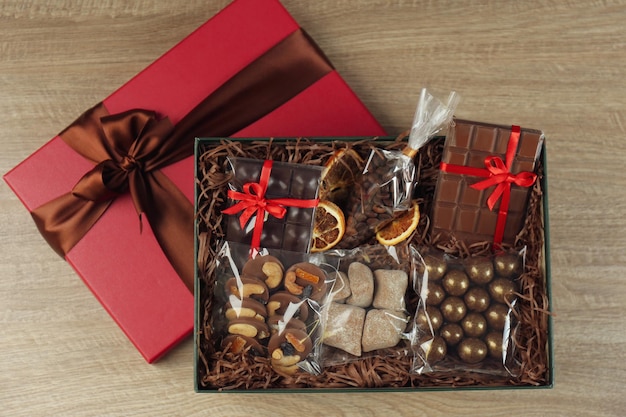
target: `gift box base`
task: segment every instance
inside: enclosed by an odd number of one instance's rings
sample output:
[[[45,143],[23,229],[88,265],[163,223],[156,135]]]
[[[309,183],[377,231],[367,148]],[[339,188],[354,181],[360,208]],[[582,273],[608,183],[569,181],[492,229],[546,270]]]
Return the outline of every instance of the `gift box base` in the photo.
[[[507,389],[540,389],[552,388],[554,384],[554,373],[551,306],[548,201],[548,187],[545,146],[540,159],[539,191],[533,193],[536,199],[535,208],[542,224],[535,243],[540,242],[535,249],[540,275],[537,283],[542,289],[535,296],[539,298],[538,305],[533,305],[534,312],[541,321],[539,338],[541,347],[534,347],[536,363],[523,363],[525,375],[518,378],[512,378],[508,376],[486,377],[477,374],[465,373],[461,375],[446,373],[427,375],[408,374],[410,362],[407,358],[393,359],[394,366],[406,366],[406,371],[396,381],[388,375],[381,375],[368,380],[365,374],[369,372],[377,372],[371,364],[363,363],[352,368],[352,372],[361,373],[362,378],[352,380],[346,379],[343,384],[338,384],[335,379],[326,386],[315,378],[304,378],[291,384],[272,383],[266,386],[247,386],[243,379],[233,385],[220,387],[207,382],[216,378],[207,378],[207,370],[214,366],[214,358],[205,351],[207,344],[207,322],[206,308],[207,298],[211,293],[206,280],[207,276],[206,269],[200,268],[196,274],[195,307],[195,344],[194,359],[195,391],[201,393],[230,392],[303,392],[423,391]],[[196,207],[198,221],[196,225],[196,265],[203,265],[207,260],[207,245],[219,238],[219,227],[211,226],[212,237],[207,239],[206,221],[212,222],[205,211],[208,192],[203,187],[203,173],[202,160],[204,153],[219,141],[213,138],[196,140]],[[438,165],[443,138],[437,138],[421,153],[417,162],[421,173],[418,191],[426,195],[434,189],[435,185],[433,181]],[[267,139],[244,139],[241,146],[267,146]],[[367,138],[335,138],[340,143],[355,143]],[[397,138],[377,138],[376,143],[390,144]],[[328,142],[329,138],[312,139],[315,143]],[[271,139],[275,143],[282,143],[289,139]],[[424,232],[415,234],[429,239],[428,234]],[[423,175],[433,177],[423,181]]]

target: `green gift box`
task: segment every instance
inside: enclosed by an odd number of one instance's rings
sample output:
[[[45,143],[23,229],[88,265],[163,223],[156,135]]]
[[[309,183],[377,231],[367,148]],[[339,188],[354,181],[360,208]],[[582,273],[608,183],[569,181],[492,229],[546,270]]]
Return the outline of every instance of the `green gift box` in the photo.
[[[318,376],[303,371],[290,378],[274,373],[266,357],[245,356],[242,363],[232,362],[232,357],[221,352],[211,328],[212,318],[212,275],[215,270],[215,256],[218,242],[224,238],[219,211],[226,206],[226,187],[222,171],[226,168],[225,160],[229,154],[260,158],[292,158],[294,162],[299,162],[297,153],[310,146],[327,148],[326,155],[343,146],[372,146],[399,149],[400,138],[353,138],[340,137],[308,139],[294,138],[252,138],[233,141],[223,138],[201,138],[196,140],[196,232],[195,341],[194,370],[196,392],[251,392],[269,389],[273,392],[409,391],[432,390],[525,388],[552,388],[554,376],[550,282],[550,263],[546,151],[544,146],[538,165],[538,185],[532,189],[528,215],[536,225],[526,243],[527,257],[534,260],[535,265],[526,265],[534,270],[536,277],[532,285],[520,288],[519,322],[516,340],[520,373],[514,376],[504,374],[494,375],[463,370],[417,374],[411,372],[412,360],[409,356],[402,358],[370,358],[357,360],[348,364],[324,368]],[[419,173],[417,191],[423,200],[421,204],[428,205],[433,193],[443,138],[436,138],[415,158]],[[412,243],[418,243],[423,234],[417,232]],[[214,182],[216,171],[222,182]]]

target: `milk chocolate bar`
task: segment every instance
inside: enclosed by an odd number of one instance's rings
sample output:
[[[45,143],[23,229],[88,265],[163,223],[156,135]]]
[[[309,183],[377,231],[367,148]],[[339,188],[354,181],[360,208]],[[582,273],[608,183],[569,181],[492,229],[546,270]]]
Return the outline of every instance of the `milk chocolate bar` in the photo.
[[[493,241],[502,197],[498,200],[492,210],[487,206],[487,200],[494,190],[495,185],[479,191],[471,186],[487,178],[469,173],[459,174],[452,169],[446,170],[445,165],[485,170],[486,158],[495,156],[506,162],[507,149],[513,127],[458,120],[452,125],[447,135],[442,156],[442,169],[439,175],[432,208],[432,236],[438,240],[447,240],[453,237],[468,244],[486,241]],[[521,128],[519,142],[510,169],[510,173],[534,172],[542,147],[544,136],[541,131]],[[502,243],[513,244],[516,236],[522,228],[525,218],[527,201],[532,186],[521,186],[511,184],[510,200],[503,232]]]
[[[278,218],[268,213],[263,224],[260,246],[265,248],[282,249],[297,252],[308,252],[310,245],[314,208],[303,208],[294,206],[284,205],[287,214],[282,218]],[[265,194],[266,199],[288,198],[299,200],[312,200],[317,199],[321,173],[324,167],[277,162],[273,162]],[[241,191],[246,183],[259,183],[264,160],[260,160],[244,158],[230,158],[229,161],[234,178],[229,186],[234,190]],[[250,220],[244,229],[240,226],[240,215],[229,215],[226,220],[227,240],[240,243],[250,244],[254,221]]]

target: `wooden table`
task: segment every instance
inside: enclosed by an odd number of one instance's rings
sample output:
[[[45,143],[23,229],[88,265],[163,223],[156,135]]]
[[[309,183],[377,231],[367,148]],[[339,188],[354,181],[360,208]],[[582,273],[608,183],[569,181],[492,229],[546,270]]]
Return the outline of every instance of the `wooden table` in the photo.
[[[192,340],[186,340],[156,365],[147,365],[73,271],[43,242],[26,210],[5,184],[0,185],[0,415],[13,416],[248,415],[484,415],[624,415],[626,408],[623,376],[626,371],[626,173],[626,5],[604,5],[592,1],[462,2],[448,1],[284,0],[285,6],[319,43],[337,68],[391,134],[409,127],[421,86],[442,92],[455,88],[464,98],[456,114],[463,118],[540,128],[547,134],[555,328],[556,386],[550,390],[516,390],[469,392],[362,393],[290,395],[202,395],[193,393]],[[227,4],[227,0],[148,1],[4,0],[0,1],[0,171],[4,173],[37,149],[87,108],[102,99]]]

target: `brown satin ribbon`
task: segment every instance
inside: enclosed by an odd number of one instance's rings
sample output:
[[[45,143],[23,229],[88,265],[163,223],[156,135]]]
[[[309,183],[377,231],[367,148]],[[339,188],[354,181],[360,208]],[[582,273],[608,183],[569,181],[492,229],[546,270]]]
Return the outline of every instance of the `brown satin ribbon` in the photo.
[[[332,71],[333,67],[312,40],[301,30],[297,30],[238,73],[211,94],[190,112],[174,127],[167,118],[158,120],[154,112],[138,109],[110,116],[102,103],[90,109],[59,135],[75,151],[96,165],[69,192],[35,209],[32,215],[42,235],[61,256],[65,256],[99,219],[117,195],[129,192],[140,218],[145,215],[164,253],[186,286],[193,292],[194,269],[193,254],[193,206],[184,195],[159,169],[192,155],[195,137],[216,137],[229,136],[269,113]]]

